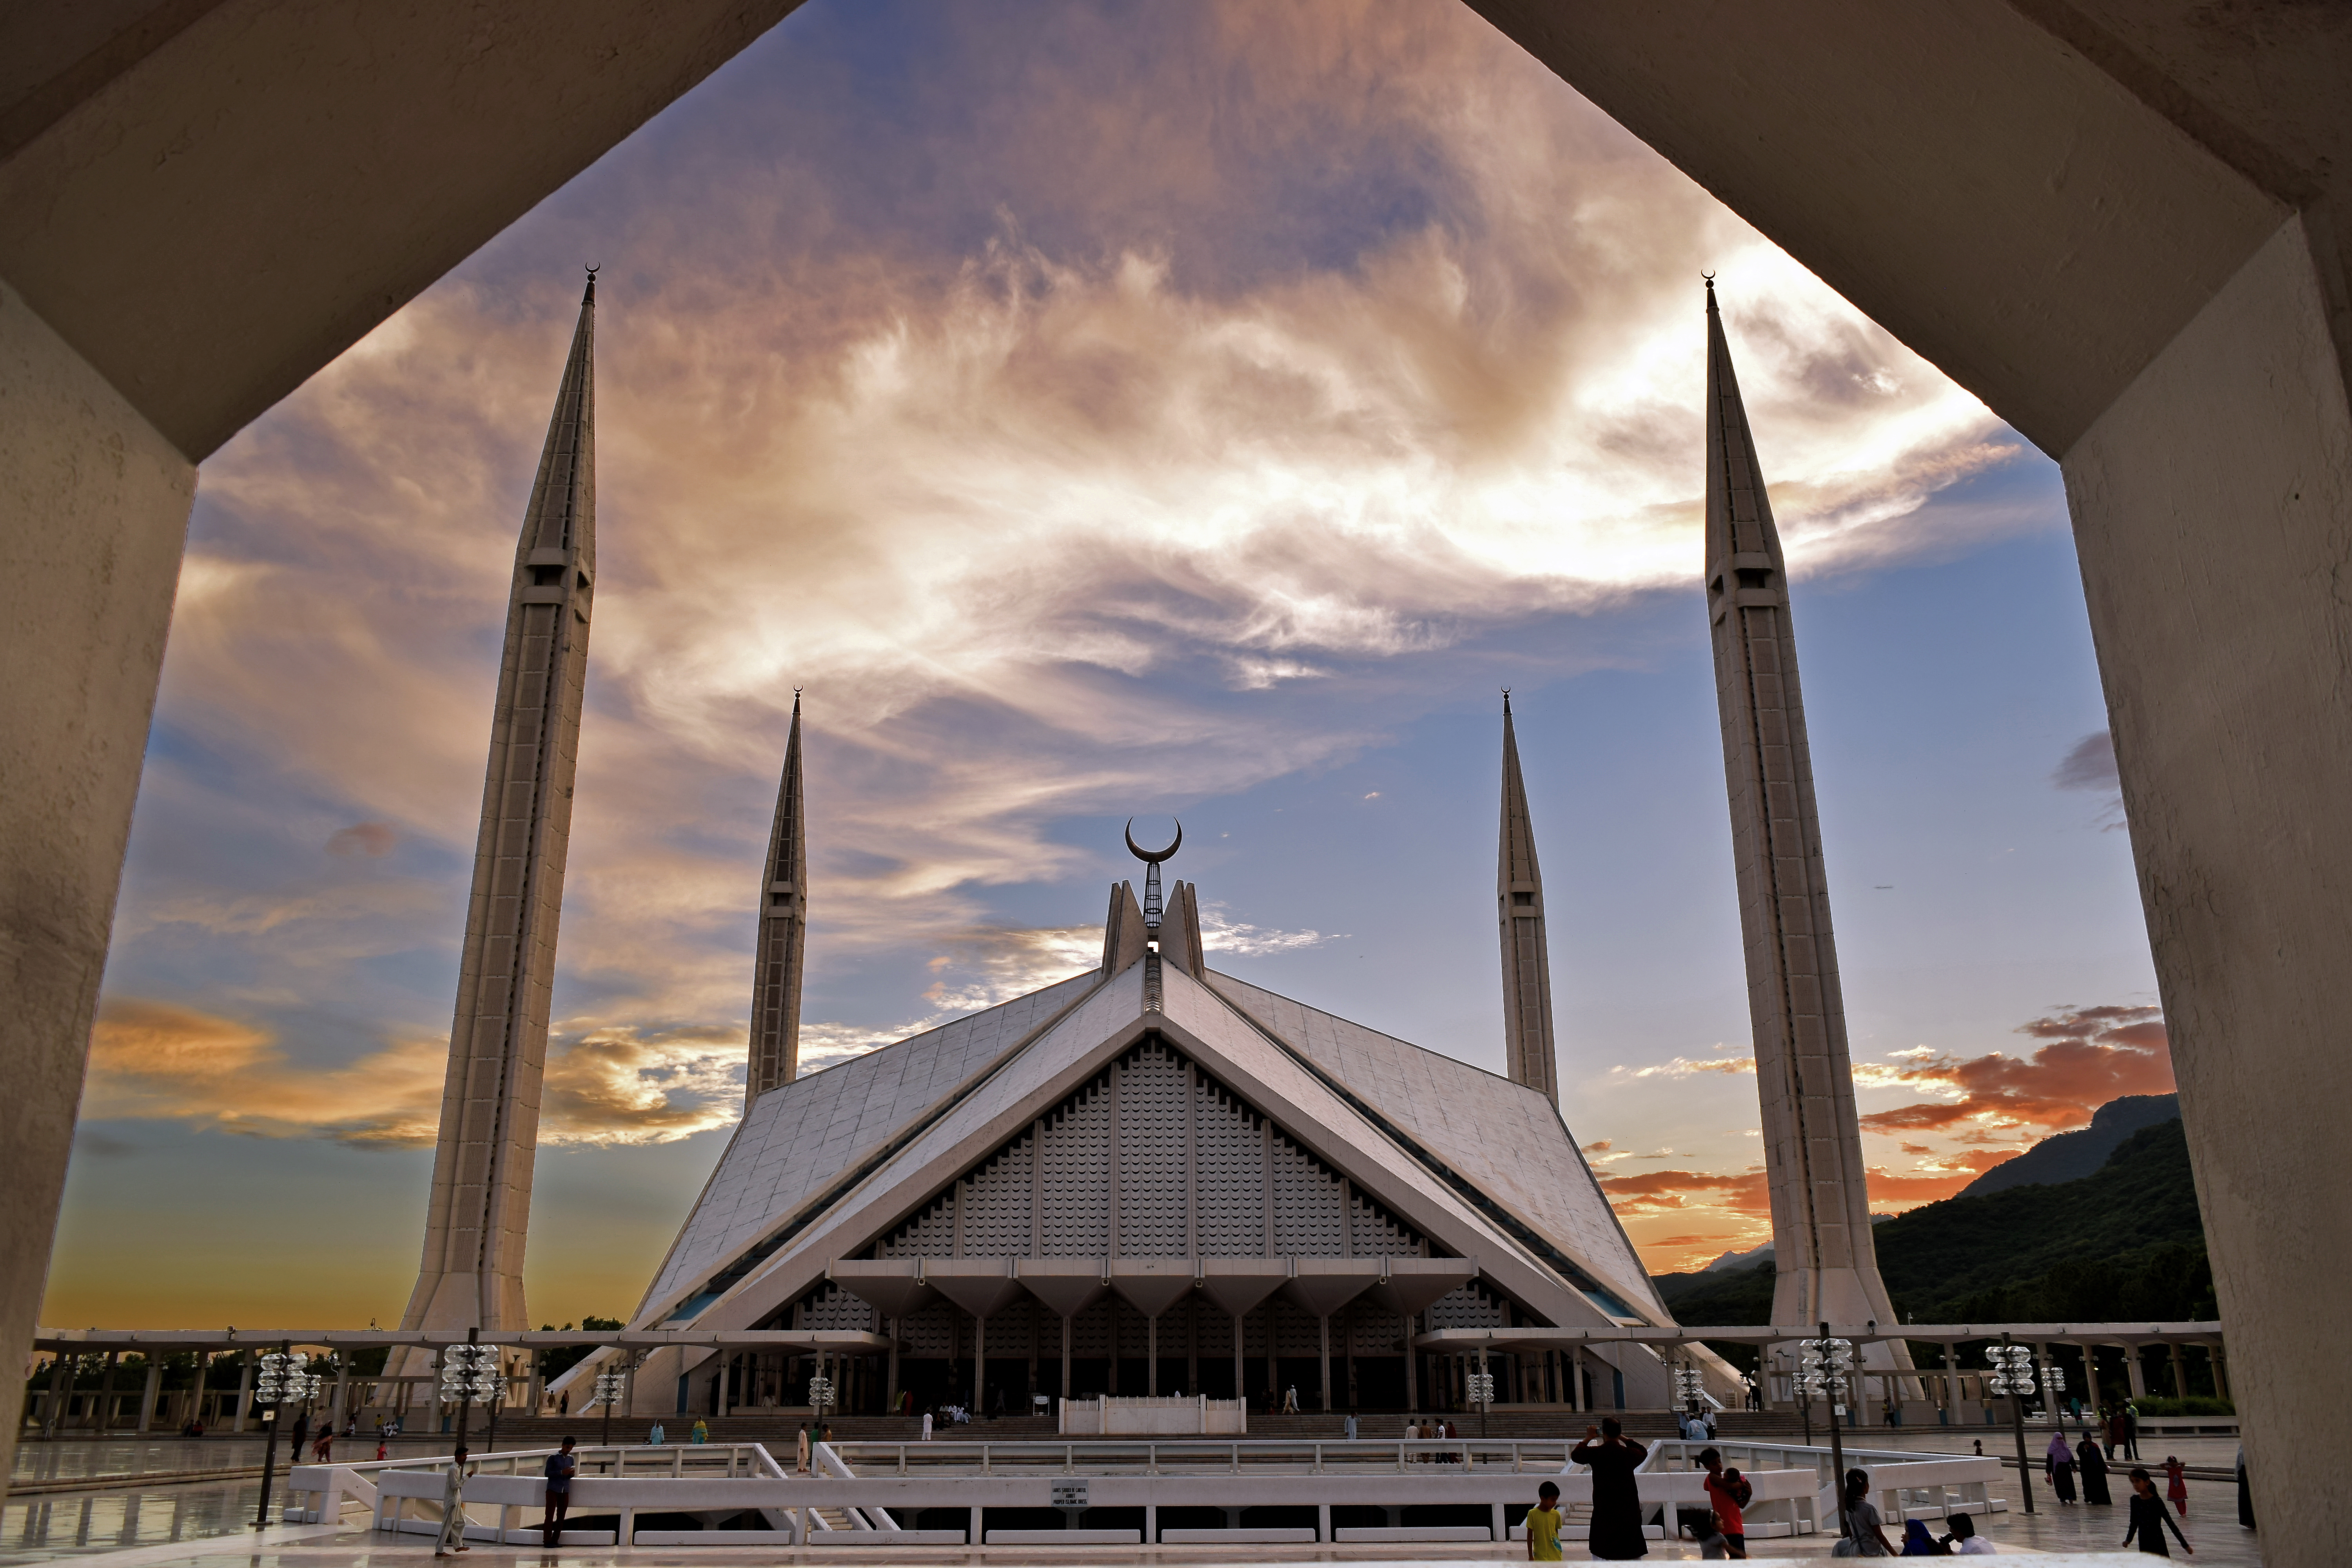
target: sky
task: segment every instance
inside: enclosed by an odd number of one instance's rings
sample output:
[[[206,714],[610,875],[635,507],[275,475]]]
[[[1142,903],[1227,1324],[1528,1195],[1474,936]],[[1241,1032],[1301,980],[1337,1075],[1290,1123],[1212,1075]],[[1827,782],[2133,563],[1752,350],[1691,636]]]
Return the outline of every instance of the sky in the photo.
[[[598,279],[599,581],[526,1287],[534,1318],[627,1315],[740,1113],[759,869],[794,688],[804,691],[811,876],[804,1071],[1092,965],[1128,816],[1147,838],[1181,817],[1215,967],[1494,1070],[1503,1058],[1493,890],[1501,688],[1510,687],[1546,881],[1565,1116],[1652,1269],[1687,1268],[1769,1236],[1700,556],[1705,271],[1712,271],[1787,551],[1874,1207],[1889,1213],[1939,1197],[2114,1096],[2172,1087],[2080,585],[2055,465],[1477,17],[1449,0],[1136,5],[1015,0],[981,9],[814,0],[371,333],[203,465],[44,1320],[62,1327],[394,1322],[415,1278],[512,550],[588,264]]]

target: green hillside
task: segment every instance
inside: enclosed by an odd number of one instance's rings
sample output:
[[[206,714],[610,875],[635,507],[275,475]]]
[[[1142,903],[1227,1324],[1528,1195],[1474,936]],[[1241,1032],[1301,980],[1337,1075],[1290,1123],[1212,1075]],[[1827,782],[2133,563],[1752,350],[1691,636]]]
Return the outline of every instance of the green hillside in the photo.
[[[2177,1320],[2214,1316],[2211,1279],[2181,1123],[2175,1120],[2133,1133],[2092,1176],[2053,1184],[2033,1184],[1927,1205],[1873,1228],[1879,1263],[1898,1312],[1909,1321]],[[1752,1324],[1769,1321],[1774,1269],[1768,1262],[1751,1268],[1654,1277],[1668,1307],[1686,1323]]]

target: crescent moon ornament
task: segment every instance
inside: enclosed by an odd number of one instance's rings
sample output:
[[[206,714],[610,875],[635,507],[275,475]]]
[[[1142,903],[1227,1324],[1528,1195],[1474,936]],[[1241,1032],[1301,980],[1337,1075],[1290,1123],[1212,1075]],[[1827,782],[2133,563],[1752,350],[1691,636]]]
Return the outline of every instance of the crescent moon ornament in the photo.
[[[1125,836],[1127,847],[1134,857],[1142,861],[1155,864],[1168,860],[1181,848],[1182,831],[1181,820],[1177,820],[1175,838],[1164,850],[1148,851],[1137,845],[1132,835],[1132,817],[1128,822]]]

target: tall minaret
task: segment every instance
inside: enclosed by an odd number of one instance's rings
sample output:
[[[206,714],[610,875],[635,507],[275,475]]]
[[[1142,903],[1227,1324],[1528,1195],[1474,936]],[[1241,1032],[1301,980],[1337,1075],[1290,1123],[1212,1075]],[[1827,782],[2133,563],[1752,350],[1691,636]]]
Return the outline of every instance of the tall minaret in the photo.
[[[525,1330],[524,1256],[583,690],[594,572],[593,276],[591,272],[516,552],[420,1274],[403,1328]]]
[[[746,1112],[762,1093],[795,1079],[805,939],[804,903],[807,876],[803,804],[800,692],[796,689],[772,829],[762,878],[751,1009]]]
[[[1780,1324],[1895,1322],[1875,1261],[1824,866],[1790,614],[1784,561],[1710,282],[1707,286],[1708,353],[1705,575],[1709,606],[1777,1265],[1772,1322]]]
[[[1501,942],[1507,1077],[1536,1089],[1556,1103],[1559,1100],[1551,992],[1541,880],[1507,689],[1504,695],[1501,811],[1498,874],[1498,917]]]

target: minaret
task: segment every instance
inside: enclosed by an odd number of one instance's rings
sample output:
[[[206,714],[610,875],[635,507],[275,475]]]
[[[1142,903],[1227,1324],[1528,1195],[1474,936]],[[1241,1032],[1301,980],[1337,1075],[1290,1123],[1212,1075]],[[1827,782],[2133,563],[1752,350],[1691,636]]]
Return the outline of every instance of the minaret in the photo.
[[[804,899],[807,881],[803,804],[800,693],[796,689],[771,840],[764,865],[751,1009],[746,1112],[762,1093],[797,1078],[797,1052],[805,940]]]
[[[420,1275],[403,1321],[403,1328],[525,1330],[524,1256],[582,709],[594,574],[593,274],[592,270],[520,537],[514,566]]]
[[[1501,943],[1507,1077],[1535,1089],[1557,1103],[1559,1098],[1550,983],[1541,879],[1515,736],[1508,691],[1504,692],[1501,814],[1498,866],[1498,918]]]
[[[1705,569],[1724,748],[1777,1267],[1773,1324],[1895,1322],[1874,1255],[1826,880],[1781,551],[1710,282],[1707,286],[1708,353]]]

